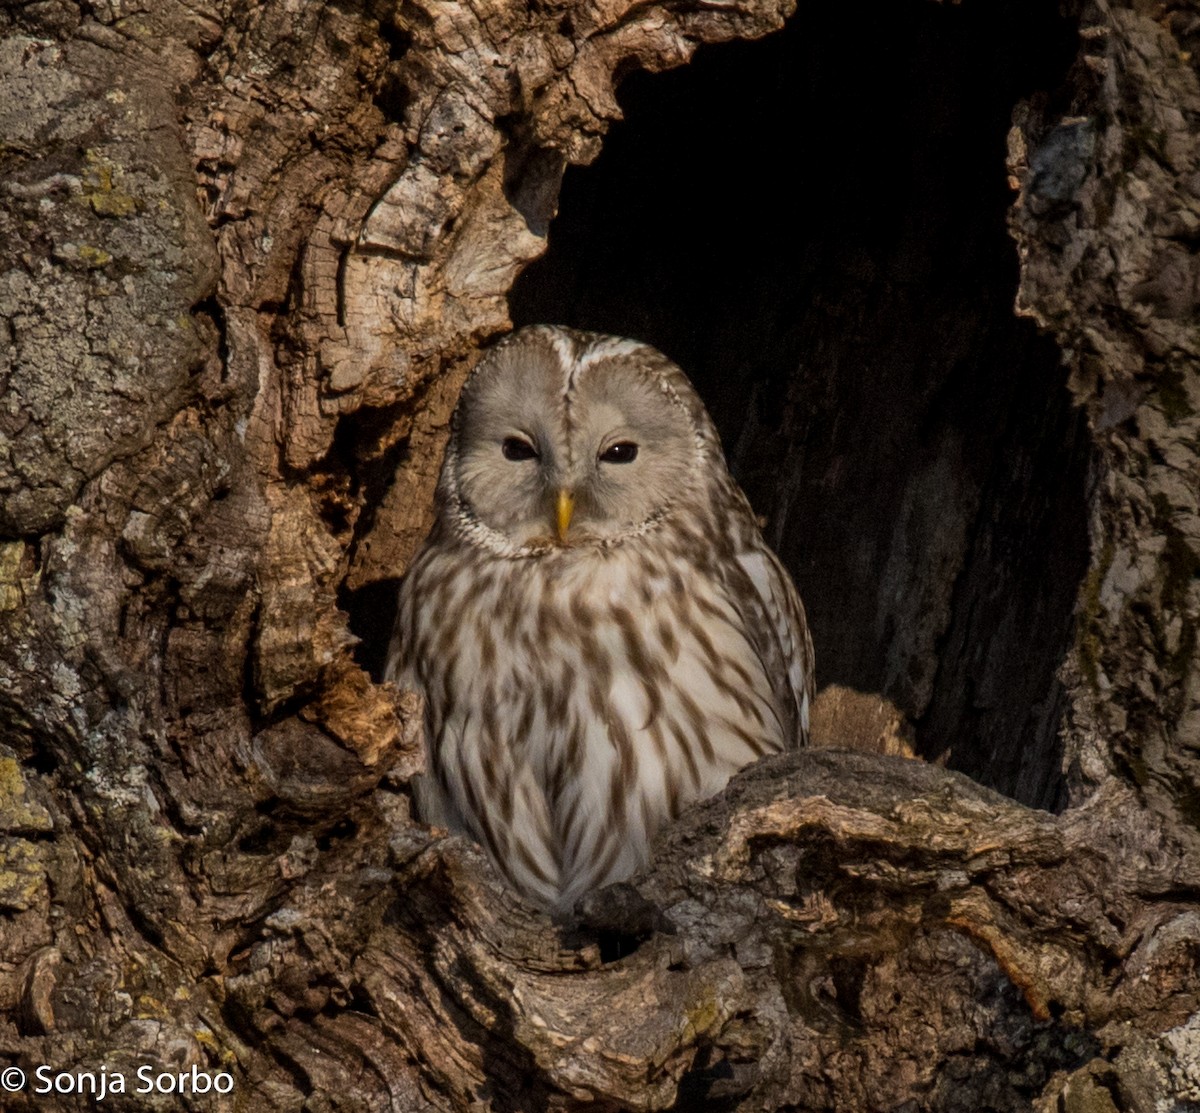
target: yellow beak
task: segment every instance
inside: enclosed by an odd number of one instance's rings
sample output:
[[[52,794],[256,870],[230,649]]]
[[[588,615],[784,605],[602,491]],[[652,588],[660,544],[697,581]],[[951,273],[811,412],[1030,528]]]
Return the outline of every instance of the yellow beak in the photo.
[[[557,532],[560,543],[566,544],[568,530],[572,517],[575,501],[574,494],[564,489],[558,492],[556,506],[556,522]]]

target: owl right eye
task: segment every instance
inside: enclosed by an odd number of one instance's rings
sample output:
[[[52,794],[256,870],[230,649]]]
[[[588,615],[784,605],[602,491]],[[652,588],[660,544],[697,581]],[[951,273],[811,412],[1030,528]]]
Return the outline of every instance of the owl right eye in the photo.
[[[515,437],[507,437],[502,444],[502,452],[505,459],[512,461],[520,461],[538,458],[539,454],[533,444],[523,438]]]

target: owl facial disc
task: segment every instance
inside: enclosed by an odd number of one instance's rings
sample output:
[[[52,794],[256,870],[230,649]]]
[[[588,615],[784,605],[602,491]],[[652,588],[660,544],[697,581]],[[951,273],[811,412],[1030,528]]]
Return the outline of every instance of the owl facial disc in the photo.
[[[463,393],[443,475],[443,495],[459,516],[460,525],[497,552],[530,556],[550,549],[616,545],[652,527],[694,489],[706,470],[704,457],[715,440],[699,405],[695,413],[669,381],[678,371],[654,350],[635,342],[558,330],[522,331],[520,343],[501,343],[482,360]]]

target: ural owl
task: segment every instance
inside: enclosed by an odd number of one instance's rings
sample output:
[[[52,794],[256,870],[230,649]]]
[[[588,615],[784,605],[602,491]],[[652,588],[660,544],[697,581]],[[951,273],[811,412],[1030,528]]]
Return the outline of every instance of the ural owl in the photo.
[[[477,366],[460,399],[438,485],[436,523],[404,580],[386,675],[424,695],[428,772],[417,798],[425,819],[473,836],[515,887],[545,906],[563,911],[592,888],[626,878],[646,862],[654,834],[690,803],[719,792],[733,773],[759,757],[804,743],[813,688],[812,647],[801,602],[787,573],[765,545],[746,497],[728,473],[715,428],[688,380],[664,355],[636,341],[535,325],[500,342]]]

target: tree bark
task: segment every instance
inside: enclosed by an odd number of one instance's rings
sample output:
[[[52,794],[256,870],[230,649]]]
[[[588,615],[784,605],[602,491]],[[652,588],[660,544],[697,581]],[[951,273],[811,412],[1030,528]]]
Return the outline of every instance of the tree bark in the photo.
[[[593,160],[621,111],[614,85],[625,73],[682,66],[701,44],[763,37],[792,14],[789,0],[317,3],[153,4],[37,0],[0,13],[0,222],[0,847],[0,1057],[26,1073],[4,1108],[91,1109],[85,1071],[129,1080],[105,1108],[316,1110],[618,1109],[1155,1110],[1200,1102],[1200,668],[1200,374],[1198,231],[1200,227],[1200,21],[1189,9],[1098,1],[1065,12],[1078,29],[1077,57],[1061,84],[1016,104],[1008,143],[1021,313],[1059,345],[1093,455],[1088,558],[1061,680],[1066,809],[1033,810],[934,764],[842,751],[853,724],[833,713],[820,749],[760,763],[668,832],[645,875],[585,903],[577,923],[558,926],[505,890],[474,846],[413,822],[406,783],[422,762],[416,701],[377,683],[348,623],[349,600],[380,613],[430,520],[432,487],[458,387],[483,346],[510,328],[508,293],[523,267],[544,251],[565,168]],[[139,1068],[229,1075],[230,1094],[133,1093]],[[962,565],[921,561],[937,598],[952,592]],[[949,677],[965,634],[946,620]],[[37,1092],[39,1065],[64,1078],[57,1092]]]

